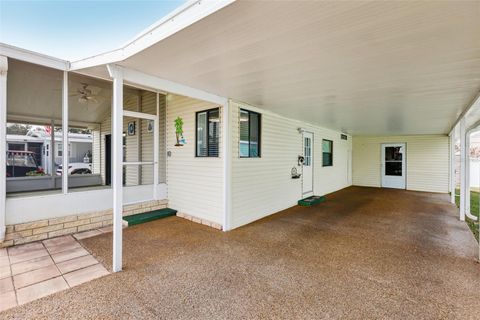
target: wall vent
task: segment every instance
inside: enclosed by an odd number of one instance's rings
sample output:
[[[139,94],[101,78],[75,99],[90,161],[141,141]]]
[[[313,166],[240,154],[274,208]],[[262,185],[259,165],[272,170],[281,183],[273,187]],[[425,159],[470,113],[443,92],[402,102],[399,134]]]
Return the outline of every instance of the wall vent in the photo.
[[[341,139],[344,140],[348,140],[348,136],[344,134],[341,134]]]

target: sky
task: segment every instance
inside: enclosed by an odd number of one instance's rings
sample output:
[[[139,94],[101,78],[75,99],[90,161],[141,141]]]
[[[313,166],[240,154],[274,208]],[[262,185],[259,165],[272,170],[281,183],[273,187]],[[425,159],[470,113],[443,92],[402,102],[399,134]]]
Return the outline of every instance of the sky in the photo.
[[[99,1],[71,1],[67,0],[47,1],[12,1],[0,0],[0,42],[67,60],[73,61],[118,48],[137,35],[146,28],[166,15],[185,2],[185,0],[118,1],[107,0]]]

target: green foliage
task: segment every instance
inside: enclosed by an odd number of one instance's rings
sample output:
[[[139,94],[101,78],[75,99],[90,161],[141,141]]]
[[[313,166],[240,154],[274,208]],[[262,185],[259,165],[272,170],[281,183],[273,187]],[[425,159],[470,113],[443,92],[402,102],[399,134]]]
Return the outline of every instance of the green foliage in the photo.
[[[480,208],[480,193],[476,191],[471,191],[470,194],[470,213],[475,216],[479,218]],[[474,235],[477,241],[479,241],[479,223],[471,220],[468,218],[466,218],[466,222],[469,227]],[[461,190],[457,189],[455,191],[455,200],[457,207],[459,207],[460,197],[459,195]]]
[[[32,126],[23,124],[14,123],[12,124],[8,124],[6,129],[6,133],[9,134],[22,135],[26,135],[29,130],[30,130]]]
[[[183,125],[184,123],[182,118],[178,117],[175,120],[175,126],[176,130],[175,132],[180,135],[183,134]]]

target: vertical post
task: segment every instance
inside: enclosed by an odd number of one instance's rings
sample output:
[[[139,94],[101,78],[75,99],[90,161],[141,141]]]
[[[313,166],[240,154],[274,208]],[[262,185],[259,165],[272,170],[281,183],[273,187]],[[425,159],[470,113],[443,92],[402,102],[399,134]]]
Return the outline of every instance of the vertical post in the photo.
[[[456,186],[455,159],[455,127],[450,134],[450,182],[451,202],[453,204],[455,204],[455,195],[456,189],[455,191]]]
[[[113,202],[113,271],[117,272],[122,270],[122,234],[123,188],[122,174],[123,164],[123,148],[122,144],[123,134],[123,74],[120,68],[112,65],[108,65],[108,70],[113,80],[113,92],[112,115],[112,180]]]
[[[231,229],[231,161],[232,157],[231,144],[231,117],[230,104],[228,99],[226,99],[223,105],[222,138],[222,143],[223,147],[222,150],[224,171],[223,174],[223,180],[224,190],[223,194],[224,206],[223,231],[227,231]]]
[[[158,194],[159,174],[159,95],[157,92],[156,97],[156,117],[154,121],[154,137],[153,141],[154,145],[153,150],[154,148],[154,162],[153,169],[154,195],[153,199],[157,199]]]
[[[63,75],[62,102],[62,150],[63,148],[62,157],[62,191],[63,195],[68,193],[68,164],[69,160],[68,139],[69,120],[68,93],[68,72],[64,70]]]
[[[466,131],[465,136],[465,214],[467,217],[470,213],[470,133]]]
[[[55,144],[55,124],[53,119],[52,119],[50,124],[51,128],[51,132],[50,133],[51,137],[50,142],[51,142],[50,149],[50,162],[51,179],[52,189],[55,189],[56,185],[56,181],[55,180],[56,176],[55,167],[55,153],[56,149]],[[65,170],[65,169],[66,168],[62,169]],[[63,150],[62,153],[63,155]]]
[[[465,204],[466,196],[465,197],[466,191],[466,151],[465,153],[466,147],[465,121],[465,117],[460,120],[460,179],[460,215],[459,217],[461,221],[465,221],[465,208],[466,208]]]
[[[6,133],[7,111],[7,83],[8,61],[7,57],[3,56],[0,56],[0,140],[1,138],[0,147],[0,168],[0,243],[5,239],[6,223],[6,165],[5,167],[6,159]]]

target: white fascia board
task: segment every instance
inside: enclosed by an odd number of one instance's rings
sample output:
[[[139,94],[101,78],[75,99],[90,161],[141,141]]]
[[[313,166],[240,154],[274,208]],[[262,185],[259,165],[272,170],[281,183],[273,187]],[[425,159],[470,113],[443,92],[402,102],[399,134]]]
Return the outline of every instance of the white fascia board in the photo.
[[[8,44],[0,43],[0,55],[19,60],[31,63],[64,71],[68,70],[71,64],[67,61],[28,50],[9,45]]]
[[[455,129],[456,125],[461,121],[461,119],[465,117],[469,111],[476,103],[480,103],[480,90],[467,105],[451,127],[451,131]]]
[[[186,3],[148,28],[123,46],[115,50],[87,58],[71,62],[70,70],[75,70],[122,61],[133,55],[142,51],[160,41],[172,35],[236,1],[237,0],[191,0]]]
[[[115,67],[122,70],[124,81],[136,85],[149,88],[156,90],[180,95],[221,105],[227,103],[228,99],[223,97],[181,84],[150,75],[131,69],[130,69],[117,66]]]

